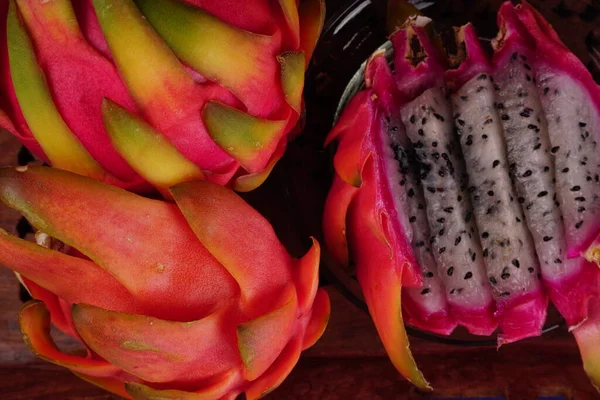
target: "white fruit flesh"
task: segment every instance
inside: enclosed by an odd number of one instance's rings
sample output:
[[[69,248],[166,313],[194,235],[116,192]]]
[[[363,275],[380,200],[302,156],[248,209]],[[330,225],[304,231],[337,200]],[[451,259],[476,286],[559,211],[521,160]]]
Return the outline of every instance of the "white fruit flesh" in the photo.
[[[566,74],[558,74],[549,69],[541,68],[537,71],[538,91],[542,107],[548,122],[548,132],[551,145],[551,151],[556,167],[556,189],[560,206],[564,219],[563,223],[569,248],[582,245],[592,231],[597,229],[600,218],[600,149],[597,144],[600,139],[600,117],[587,92],[579,83]],[[576,257],[580,254],[569,254]]]
[[[474,77],[451,96],[456,125],[469,177],[469,190],[473,203],[475,220],[480,234],[486,270],[495,296],[500,301],[504,301],[513,296],[537,290],[539,286],[538,274],[539,266],[530,234],[528,230],[508,173],[508,166],[500,116],[495,107],[495,93],[493,83],[489,75],[484,73]]]
[[[535,80],[526,56],[515,52],[505,62],[498,66],[494,77],[499,89],[497,93],[497,107],[503,127],[506,144],[510,172],[513,178],[519,201],[522,205],[529,230],[532,235],[537,253],[544,275],[556,277],[565,273],[567,255],[559,205],[554,186],[555,168],[551,152],[553,148],[550,143],[546,121],[537,91]]]
[[[473,217],[469,198],[463,191],[464,165],[454,139],[454,129],[450,105],[441,89],[433,87],[402,108],[402,119],[407,135],[413,144],[420,167],[420,177],[426,203],[427,218],[431,234],[430,241],[433,253],[451,305],[467,309],[483,308],[488,306],[492,300],[483,262],[482,251]]]

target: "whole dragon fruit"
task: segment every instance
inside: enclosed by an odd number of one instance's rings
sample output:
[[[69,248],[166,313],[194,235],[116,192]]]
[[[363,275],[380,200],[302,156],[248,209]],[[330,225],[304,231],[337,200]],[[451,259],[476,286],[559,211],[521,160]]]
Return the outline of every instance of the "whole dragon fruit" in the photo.
[[[203,178],[244,191],[252,190],[263,182],[283,154],[290,134],[301,116],[304,73],[323,24],[325,3],[321,0],[251,0],[236,1],[176,0],[93,0],[72,1],[9,0],[0,4],[0,127],[13,133],[36,155],[53,166],[95,178],[131,190],[146,190],[149,182],[165,194],[170,186],[183,181]]]
[[[21,328],[26,342],[35,354],[44,359],[67,368],[82,378],[126,398],[145,399],[234,399],[242,392],[250,399],[258,398],[277,387],[294,367],[302,350],[312,345],[323,333],[328,320],[330,305],[327,293],[318,287],[319,246],[317,241],[302,259],[293,259],[282,246],[269,223],[232,191],[216,184],[200,181],[182,183],[169,189],[175,204],[145,198],[73,173],[45,167],[0,168],[0,200],[23,214],[40,232],[36,235],[39,245],[22,240],[0,230],[0,263],[17,272],[34,299],[23,306],[20,316]],[[50,335],[50,322],[86,347],[82,356],[59,352]]]
[[[365,67],[365,90],[358,93],[347,107],[327,141],[338,140],[334,163],[336,174],[324,211],[324,237],[333,256],[344,266],[353,262],[371,315],[395,367],[419,387],[429,387],[410,355],[403,317],[409,324],[440,334],[449,334],[459,324],[475,334],[489,335],[499,326],[498,345],[540,334],[545,321],[548,296],[565,318],[580,346],[585,369],[595,385],[600,386],[600,243],[598,226],[600,207],[600,154],[595,146],[600,134],[600,90],[579,60],[564,46],[549,24],[528,4],[514,6],[507,1],[498,13],[500,31],[494,43],[494,56],[491,62],[470,23],[455,30],[458,53],[450,56],[450,68],[424,17],[413,17],[390,38],[394,49],[394,74],[383,52],[375,52]]]

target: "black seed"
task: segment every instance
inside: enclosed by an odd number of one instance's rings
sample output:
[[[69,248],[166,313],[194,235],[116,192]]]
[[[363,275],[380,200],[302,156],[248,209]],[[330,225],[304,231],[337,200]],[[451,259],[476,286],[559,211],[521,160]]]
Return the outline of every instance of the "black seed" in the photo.
[[[552,147],[551,151],[553,154],[557,152],[560,148],[560,146],[555,146],[553,147]]]
[[[414,145],[415,148],[419,149],[423,147],[423,143],[421,141],[417,141]]]
[[[586,181],[591,182],[593,180],[591,176],[587,176],[586,179]]]
[[[423,129],[418,129],[418,133],[420,136],[424,136],[424,132]]]
[[[554,261],[555,264],[562,264],[562,260],[560,258],[556,258]]]
[[[600,182],[600,175],[596,174],[594,178],[595,182],[598,182],[596,183]]]
[[[547,95],[547,94],[549,90],[548,86],[547,88],[546,86],[543,91],[543,94],[546,95]]]
[[[525,62],[524,66],[527,70],[531,70],[531,67],[526,63]]]
[[[472,272],[471,273],[470,271],[466,273],[464,277],[465,280],[471,279],[473,275]]]
[[[446,207],[448,208],[444,208],[444,211],[447,213],[452,213],[454,209],[453,207]]]
[[[487,134],[483,134],[482,137],[482,139],[487,139],[488,137],[488,135]]]
[[[494,196],[494,192],[491,190],[487,192],[488,196]]]
[[[476,259],[476,254],[474,251],[471,257],[473,263]]]
[[[438,187],[437,190],[437,192],[443,193],[445,191],[444,188]]]
[[[501,118],[505,121],[510,120],[510,118],[507,114],[503,114]]]
[[[492,165],[494,169],[496,167],[500,164],[500,161],[499,160],[495,160]]]
[[[459,124],[459,125],[463,126],[465,125],[465,121],[461,119],[457,119],[457,121]]]
[[[416,119],[415,115],[411,115],[410,120],[410,122],[414,124],[416,120]]]
[[[435,113],[433,114],[435,118],[443,122],[445,121],[444,117],[441,115],[437,113]]]
[[[526,200],[522,197],[518,197],[518,199],[519,203],[523,204],[525,201]]]
[[[454,271],[454,267],[451,266],[447,271],[447,275],[450,276],[452,276]]]
[[[440,223],[445,223],[445,218],[441,218],[437,219],[437,222]]]
[[[580,207],[576,210],[579,212],[580,212],[580,213],[585,211],[585,207]]]
[[[565,168],[560,172],[565,173],[569,172],[569,168]]]
[[[500,297],[506,297],[510,295],[510,292],[507,291],[502,293],[501,292]]]
[[[496,109],[503,109],[505,108],[503,103],[497,103],[496,107],[498,108]]]
[[[425,277],[430,278],[432,278],[434,275],[434,273],[430,271],[429,271],[425,273]]]
[[[409,220],[409,222],[414,223],[416,220],[416,216],[411,216]]]
[[[420,174],[421,181],[422,180],[423,180],[427,177],[428,173],[429,172],[424,172]]]
[[[409,197],[413,197],[415,194],[414,190],[411,188],[410,188],[407,193]]]
[[[481,74],[478,78],[478,80],[485,80],[487,79],[487,75],[485,74]]]
[[[416,247],[419,248],[424,246],[426,244],[422,241],[418,241],[420,242],[417,242]]]
[[[421,291],[421,295],[425,295],[429,293],[430,291],[430,289],[428,288],[426,288]]]
[[[527,81],[531,81],[532,79],[530,75],[528,74],[526,74],[526,79]]]
[[[403,179],[399,182],[401,186],[404,186],[406,183],[406,179]]]
[[[549,193],[546,191],[542,191],[540,192],[539,192],[537,196],[539,198],[544,197]]]
[[[439,146],[438,145],[438,143],[439,142],[436,141],[432,142],[432,146],[435,147]]]
[[[524,177],[528,177],[532,175],[532,171],[531,170],[527,170],[522,176]]]
[[[479,93],[485,89],[485,87],[483,86],[481,86],[477,88],[476,92]]]
[[[537,130],[538,128],[538,126],[533,124],[529,124],[528,127],[528,129],[533,130]]]
[[[486,122],[485,120],[484,125],[490,124],[493,123],[493,119],[491,118],[487,119],[486,118]]]
[[[584,122],[579,122],[579,127],[583,127],[582,128],[587,126],[588,125]]]
[[[468,100],[468,96],[460,96],[461,99],[466,102]]]
[[[455,240],[454,245],[455,243],[455,247],[456,246],[460,243],[462,239],[461,236],[458,236]]]
[[[425,117],[423,117],[421,121],[422,125],[425,125],[427,121],[427,118]]]
[[[492,206],[488,208],[486,212],[487,215],[489,215],[493,214],[494,208],[493,206]]]
[[[501,276],[502,279],[505,280],[509,278],[510,276],[510,274],[508,273],[502,273]]]
[[[498,84],[494,84],[493,86],[495,91],[499,91],[500,90],[500,86]]]
[[[483,238],[485,239],[489,237],[489,233],[487,232],[483,232],[482,234],[482,238]]]
[[[585,197],[581,196],[577,197],[574,199],[577,201],[584,202],[586,201]]]
[[[424,205],[422,204],[418,204],[418,209],[422,210],[423,208],[424,210]]]
[[[534,150],[537,150],[541,148],[541,143],[537,143],[534,147]]]
[[[534,273],[535,269],[533,267],[529,267],[528,270],[530,273]]]
[[[517,60],[518,54],[519,53],[515,52],[512,54],[512,60]]]
[[[460,194],[457,198],[457,201],[460,202],[462,201],[462,197]]]
[[[512,262],[512,263],[516,268],[520,268],[520,264],[518,260],[517,259],[513,259]]]
[[[483,257],[488,257],[489,253],[489,251],[486,247],[486,249],[484,249],[483,253]]]
[[[582,188],[578,185],[573,186],[570,190],[573,191],[578,191]]]
[[[545,166],[543,170],[544,172],[548,172],[550,169],[550,167],[549,166]]]
[[[445,252],[446,248],[447,247],[443,247],[439,249],[439,254],[441,254]]]
[[[532,208],[533,204],[531,201],[530,203],[526,205],[526,209],[529,210]]]
[[[578,229],[583,225],[583,220],[575,224],[575,228]]]
[[[489,279],[491,283],[495,285],[496,283],[497,285],[497,282],[495,278],[494,277],[490,277]]]
[[[554,238],[550,236],[544,236],[543,239],[544,242],[547,242],[552,240]]]
[[[472,216],[472,214],[469,210],[469,213],[468,211],[465,218],[465,222],[469,222]]]

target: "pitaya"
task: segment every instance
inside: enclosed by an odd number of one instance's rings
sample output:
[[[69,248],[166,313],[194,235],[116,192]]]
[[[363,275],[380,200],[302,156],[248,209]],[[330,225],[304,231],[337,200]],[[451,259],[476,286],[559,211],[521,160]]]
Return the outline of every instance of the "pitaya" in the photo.
[[[85,175],[133,190],[147,190],[147,181],[165,193],[170,186],[183,181],[204,178],[245,192],[260,185],[283,154],[290,134],[302,112],[302,95],[305,69],[323,25],[325,3],[321,0],[258,0],[230,1],[180,0],[57,0],[9,0],[0,4],[0,127],[13,133],[35,154],[56,167]]]
[[[491,63],[470,23],[455,30],[458,54],[449,57],[453,68],[444,71],[436,43],[422,28],[424,17],[414,17],[390,38],[394,47],[394,76],[381,52],[374,53],[365,68],[366,89],[355,96],[328,139],[340,140],[334,160],[336,173],[324,215],[325,239],[335,258],[344,265],[354,264],[372,317],[396,367],[412,381],[427,388],[408,350],[400,310],[400,293],[407,322],[437,333],[444,333],[433,318],[427,327],[433,308],[450,311],[445,327],[451,332],[454,323],[467,326],[472,333],[489,334],[497,322],[500,328],[498,345],[540,334],[546,317],[547,296],[564,316],[580,345],[585,368],[595,385],[600,386],[600,269],[600,239],[597,218],[600,211],[600,154],[595,149],[600,131],[600,90],[579,60],[565,47],[547,22],[529,4],[515,6],[506,2],[499,11],[500,32],[494,43],[495,54]],[[457,307],[453,296],[459,283],[447,278],[458,273],[466,283],[459,287],[474,290],[468,283],[480,282],[477,295],[494,294],[493,316],[465,323],[459,310],[485,303],[486,297],[471,297]],[[405,271],[430,271],[430,263],[421,251],[421,241],[426,250],[431,246],[441,280],[436,287],[444,288],[448,303],[413,294],[430,292],[433,287],[426,279],[416,288]],[[460,253],[451,253],[467,239],[468,256],[459,262]],[[424,194],[424,210],[418,208]],[[404,242],[414,243],[411,252]],[[373,254],[385,251],[386,257]],[[429,235],[430,241],[418,240]]]
[[[249,399],[258,398],[279,385],[295,365],[302,350],[312,345],[324,331],[329,316],[329,300],[326,292],[318,287],[319,246],[317,241],[302,259],[293,259],[281,244],[267,221],[229,189],[210,182],[185,182],[169,189],[175,204],[145,198],[73,173],[45,167],[0,169],[0,200],[19,211],[38,229],[39,245],[18,239],[0,230],[0,263],[17,272],[35,299],[25,304],[20,315],[21,327],[26,342],[38,356],[69,369],[82,378],[127,398],[188,398],[233,399],[243,391]],[[85,345],[86,355],[82,356],[60,353],[49,334],[50,322]]]

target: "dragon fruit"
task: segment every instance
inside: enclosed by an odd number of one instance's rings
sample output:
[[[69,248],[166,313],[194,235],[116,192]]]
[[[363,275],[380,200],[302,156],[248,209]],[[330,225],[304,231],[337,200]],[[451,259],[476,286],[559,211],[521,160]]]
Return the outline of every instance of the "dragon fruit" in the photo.
[[[263,182],[282,155],[302,112],[302,95],[305,69],[323,25],[325,3],[321,0],[278,0],[211,1],[199,0],[55,0],[47,2],[35,0],[9,0],[0,4],[0,127],[13,133],[37,156],[56,167],[85,175],[134,191],[148,190],[150,183],[163,192],[176,183],[196,179],[205,179],[243,191],[252,190]]]
[[[374,53],[365,68],[366,89],[358,93],[347,107],[327,141],[337,140],[334,183],[326,204],[323,224],[326,243],[339,264],[354,265],[372,317],[394,364],[407,378],[421,387],[428,387],[410,354],[402,321],[438,333],[450,333],[456,325],[464,325],[473,333],[488,334],[499,325],[498,345],[541,334],[549,298],[565,318],[580,347],[585,369],[595,385],[600,387],[600,233],[598,228],[600,156],[595,148],[600,130],[600,90],[579,60],[564,46],[549,24],[529,4],[514,6],[507,1],[498,12],[500,31],[493,43],[494,53],[491,62],[470,23],[455,30],[458,53],[450,56],[451,69],[439,55],[438,41],[432,39],[424,17],[414,17],[390,37],[395,51],[393,74],[382,51]],[[482,311],[483,317],[465,321],[462,311],[473,307]],[[448,317],[442,330],[434,317],[445,312]],[[423,271],[421,285],[406,271]],[[458,288],[478,296],[455,297]],[[444,289],[446,301],[428,295]],[[438,274],[427,274],[436,267]]]
[[[68,368],[82,378],[126,398],[206,398],[233,399],[243,391],[249,399],[258,398],[277,387],[290,372],[303,350],[312,345],[322,334],[327,323],[330,306],[327,293],[318,287],[319,245],[317,241],[302,259],[293,259],[278,240],[268,222],[233,192],[216,184],[202,181],[186,182],[169,188],[175,204],[145,198],[73,173],[45,167],[0,169],[0,200],[23,214],[37,229],[40,246],[0,232],[0,263],[17,272],[34,298],[23,306],[20,316],[21,327],[26,342],[34,353],[46,360]],[[49,334],[50,322],[83,344],[87,355],[82,356],[60,353]]]

